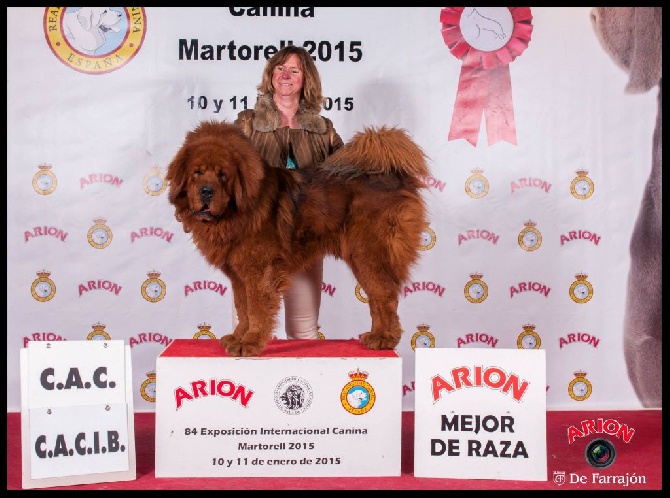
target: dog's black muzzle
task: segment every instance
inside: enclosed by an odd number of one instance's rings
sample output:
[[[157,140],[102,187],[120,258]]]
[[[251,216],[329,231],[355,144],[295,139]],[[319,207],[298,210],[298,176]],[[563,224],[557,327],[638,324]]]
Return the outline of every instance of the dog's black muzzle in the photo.
[[[209,185],[205,185],[199,189],[199,196],[203,206],[202,210],[198,211],[194,211],[194,213],[200,220],[205,221],[210,221],[214,218],[209,209],[209,205],[211,201],[215,194],[215,191],[213,187]]]
[[[204,185],[206,186],[201,187],[199,193],[200,198],[204,205],[205,204],[209,204],[214,196],[215,192],[213,188],[209,185]]]

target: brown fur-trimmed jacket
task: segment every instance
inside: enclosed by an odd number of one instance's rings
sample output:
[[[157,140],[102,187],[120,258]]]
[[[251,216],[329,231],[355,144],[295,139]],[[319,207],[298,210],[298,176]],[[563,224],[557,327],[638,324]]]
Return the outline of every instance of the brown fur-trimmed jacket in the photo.
[[[245,135],[249,137],[256,148],[271,166],[285,168],[290,148],[298,168],[307,168],[320,163],[336,150],[343,146],[343,141],[334,128],[331,120],[313,111],[307,110],[301,102],[297,115],[297,119],[300,125],[300,129],[291,129],[285,126],[281,127],[281,116],[270,94],[259,96],[255,108],[242,111],[238,114],[235,124],[241,127]]]

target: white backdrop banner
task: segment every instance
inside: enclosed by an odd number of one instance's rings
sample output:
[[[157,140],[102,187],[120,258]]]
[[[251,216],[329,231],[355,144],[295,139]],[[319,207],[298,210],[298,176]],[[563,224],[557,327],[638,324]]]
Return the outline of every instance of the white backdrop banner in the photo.
[[[278,7],[161,8],[157,7],[28,7],[7,9],[8,249],[7,406],[11,412],[20,410],[19,350],[30,341],[121,339],[131,346],[135,411],[154,411],[156,357],[176,338],[216,339],[232,331],[232,290],[224,274],[207,265],[175,219],[166,194],[164,172],[187,132],[204,119],[233,120],[241,109],[253,107],[265,60],[284,44],[304,45],[314,57],[328,98],[323,109],[345,141],[367,126],[396,125],[408,131],[429,157],[428,202],[431,215],[421,259],[404,290],[398,309],[405,333],[397,349],[403,360],[403,410],[414,410],[414,353],[416,348],[541,348],[547,351],[547,409],[633,409],[641,407],[627,376],[622,341],[629,241],[651,162],[651,140],[656,112],[656,93],[624,95],[627,76],[601,48],[590,24],[588,7],[542,8],[503,8],[410,7],[392,8]],[[349,339],[370,329],[367,299],[343,261],[326,259],[319,330],[326,339]],[[576,394],[571,388],[576,378],[590,389]],[[282,311],[275,337],[284,338]]]

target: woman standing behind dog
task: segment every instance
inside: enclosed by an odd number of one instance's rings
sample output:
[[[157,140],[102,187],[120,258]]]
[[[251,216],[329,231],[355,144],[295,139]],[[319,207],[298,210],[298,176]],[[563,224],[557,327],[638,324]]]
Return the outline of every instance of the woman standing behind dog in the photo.
[[[288,44],[268,60],[264,69],[261,82],[257,87],[259,94],[254,109],[244,110],[239,113],[235,122],[249,138],[268,164],[274,167],[293,169],[309,168],[324,161],[326,157],[344,145],[329,119],[320,115],[324,99],[320,76],[312,58],[304,48]],[[283,295],[285,314],[285,328],[287,339],[317,339],[323,268],[323,259],[319,259],[312,267],[291,276],[291,287]]]

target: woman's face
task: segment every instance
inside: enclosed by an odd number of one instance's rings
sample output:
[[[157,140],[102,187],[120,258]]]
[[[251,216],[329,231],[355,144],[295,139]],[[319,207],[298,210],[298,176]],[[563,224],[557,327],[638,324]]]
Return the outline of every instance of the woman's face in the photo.
[[[303,84],[303,72],[301,68],[299,56],[292,54],[283,63],[276,66],[273,71],[272,82],[275,94],[284,97],[294,96],[299,100]]]

